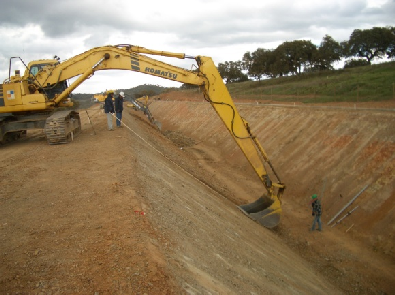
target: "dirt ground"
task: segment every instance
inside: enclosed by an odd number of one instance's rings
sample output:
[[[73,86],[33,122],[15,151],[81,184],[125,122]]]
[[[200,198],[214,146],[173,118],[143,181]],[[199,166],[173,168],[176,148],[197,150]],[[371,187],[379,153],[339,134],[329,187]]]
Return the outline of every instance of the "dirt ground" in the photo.
[[[105,116],[97,105],[80,112],[83,130],[70,144],[49,146],[40,131],[29,132],[26,138],[0,147],[0,294],[364,294],[395,294],[394,202],[395,106],[377,106],[381,111],[354,110],[311,109],[247,105],[239,105],[240,113],[249,120],[288,188],[282,201],[284,214],[280,225],[274,230],[265,229],[244,215],[236,206],[252,201],[261,195],[263,187],[208,103],[202,103],[200,97],[190,99],[171,93],[150,105],[150,110],[162,124],[161,132],[141,114],[126,107],[124,114],[124,127],[108,132]],[[309,195],[325,191],[323,202],[323,232],[308,232],[312,220],[309,205]],[[355,212],[334,227],[325,224],[366,185],[370,185],[351,207],[360,206]],[[320,118],[316,124],[310,117]]]

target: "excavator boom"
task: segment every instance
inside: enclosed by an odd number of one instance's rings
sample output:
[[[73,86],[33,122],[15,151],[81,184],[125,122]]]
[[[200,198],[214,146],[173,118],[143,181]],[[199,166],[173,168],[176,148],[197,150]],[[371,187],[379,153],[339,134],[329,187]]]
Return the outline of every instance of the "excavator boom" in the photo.
[[[127,70],[156,76],[166,79],[199,86],[205,98],[212,106],[249,162],[264,186],[266,190],[261,198],[251,204],[243,205],[239,207],[248,216],[265,226],[270,228],[276,226],[280,222],[281,209],[280,198],[286,186],[280,180],[261,145],[251,131],[247,121],[240,116],[224,82],[211,58],[203,56],[188,56],[184,54],[153,50],[142,47],[125,44],[120,45],[97,47],[62,62],[55,60],[51,61],[37,61],[29,64],[23,76],[16,74],[2,84],[3,92],[0,93],[0,112],[14,113],[32,111],[45,111],[52,110],[67,103],[69,95],[75,88],[88,79],[97,71],[104,70]],[[66,113],[57,116],[57,122],[45,124],[52,126],[53,132],[57,132],[56,126],[72,126],[60,137],[63,141],[67,133],[80,128],[80,124],[74,123],[80,119],[75,113]],[[148,56],[155,55],[181,59],[187,58],[196,60],[196,70],[192,71],[168,64]],[[273,182],[266,170],[265,164],[269,166],[277,182]],[[14,93],[13,99],[6,99],[1,95],[5,91]],[[72,84],[68,86],[66,80],[78,76]],[[70,125],[68,121],[75,121]]]

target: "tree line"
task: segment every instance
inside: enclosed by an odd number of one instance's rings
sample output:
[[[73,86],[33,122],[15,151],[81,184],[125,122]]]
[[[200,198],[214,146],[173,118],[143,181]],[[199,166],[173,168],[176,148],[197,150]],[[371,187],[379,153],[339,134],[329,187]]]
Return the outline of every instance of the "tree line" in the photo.
[[[373,60],[386,57],[390,59],[395,57],[395,27],[386,26],[388,27],[374,27],[370,29],[355,29],[348,40],[339,43],[329,35],[324,36],[319,46],[314,45],[310,40],[302,40],[288,41],[281,44],[275,49],[267,49],[259,48],[253,52],[248,51],[243,55],[242,60],[236,61],[227,61],[218,64],[218,68],[219,72],[226,83],[248,81],[250,76],[255,80],[260,80],[265,77],[272,78],[289,75],[297,75],[303,72],[314,72],[328,70],[334,70],[333,64],[342,59],[346,59],[344,67],[354,67],[364,65],[370,65]]]

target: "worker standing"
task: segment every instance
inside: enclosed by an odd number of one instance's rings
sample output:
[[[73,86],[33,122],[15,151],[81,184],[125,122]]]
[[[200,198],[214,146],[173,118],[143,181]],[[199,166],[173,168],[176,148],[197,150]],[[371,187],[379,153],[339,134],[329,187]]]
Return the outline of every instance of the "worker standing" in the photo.
[[[314,218],[311,230],[314,231],[316,226],[316,223],[318,223],[318,230],[321,231],[322,231],[321,216],[322,213],[321,202],[318,198],[316,194],[313,194],[312,197],[312,204],[311,202],[312,208],[312,214],[314,217]]]
[[[124,96],[124,92],[120,92],[118,96],[115,99],[115,106],[116,122],[116,126],[118,127],[122,127],[122,123],[121,125],[122,120],[123,102]]]
[[[104,105],[104,110],[107,116],[107,121],[108,129],[109,131],[113,131],[112,115],[114,112],[114,106],[113,102],[114,92],[110,90],[107,95]]]

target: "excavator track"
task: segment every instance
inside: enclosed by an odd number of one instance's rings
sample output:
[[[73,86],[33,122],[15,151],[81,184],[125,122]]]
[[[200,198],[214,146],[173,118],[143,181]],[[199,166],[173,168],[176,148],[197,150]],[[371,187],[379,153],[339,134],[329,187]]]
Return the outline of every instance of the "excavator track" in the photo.
[[[47,118],[45,125],[44,130],[48,143],[52,145],[58,144],[62,144],[67,143],[73,140],[73,136],[78,133],[81,129],[81,123],[79,113],[74,111],[59,111]]]

